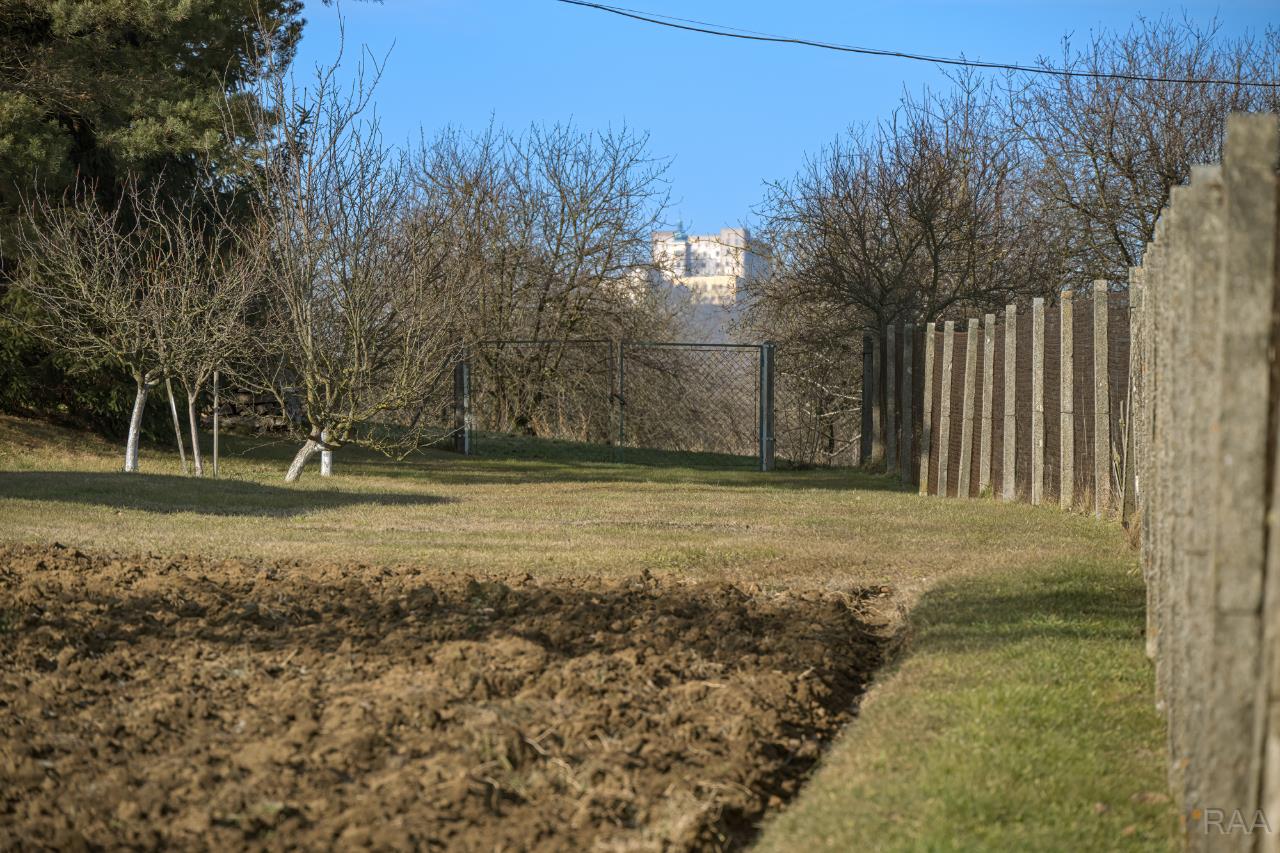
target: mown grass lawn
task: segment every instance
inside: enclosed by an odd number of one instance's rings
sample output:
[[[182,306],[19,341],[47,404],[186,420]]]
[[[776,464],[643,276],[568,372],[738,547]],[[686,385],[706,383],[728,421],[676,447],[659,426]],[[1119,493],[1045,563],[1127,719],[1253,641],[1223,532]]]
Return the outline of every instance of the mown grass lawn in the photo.
[[[631,454],[624,463],[575,446],[489,441],[487,454],[471,459],[430,451],[403,463],[347,449],[336,455],[336,477],[323,481],[310,470],[296,487],[281,482],[293,446],[245,438],[229,439],[220,481],[182,477],[175,454],[147,447],[140,475],[117,474],[120,453],[114,444],[20,419],[0,418],[0,539],[105,550],[416,565],[466,574],[526,572],[541,576],[651,573],[781,589],[849,590],[885,585],[906,616],[901,653],[877,682],[859,720],[839,739],[802,795],[765,827],[762,849],[1168,849],[1175,834],[1164,786],[1161,722],[1150,705],[1150,670],[1142,654],[1142,590],[1135,557],[1118,526],[1045,508],[917,497],[883,478],[845,470],[755,472],[747,461],[664,454]]]
[[[1163,724],[1151,708],[1151,678],[1140,640],[1145,600],[1141,582],[1120,563],[1063,558],[940,581],[912,607],[907,648],[865,700],[858,722],[834,747],[795,804],[769,826],[759,847],[762,851],[912,850],[1161,850],[1175,848],[1176,821],[1167,796],[1163,769]]]

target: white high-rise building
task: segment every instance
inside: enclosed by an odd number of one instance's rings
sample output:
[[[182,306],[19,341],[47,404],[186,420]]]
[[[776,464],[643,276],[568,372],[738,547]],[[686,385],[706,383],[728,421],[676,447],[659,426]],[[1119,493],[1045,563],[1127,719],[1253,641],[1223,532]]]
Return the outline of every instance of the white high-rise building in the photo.
[[[713,235],[688,235],[680,231],[659,231],[652,234],[652,260],[658,271],[659,283],[687,288],[695,300],[701,303],[729,307],[735,304],[744,281],[760,271],[763,260],[749,249],[750,235],[744,228],[725,228]]]

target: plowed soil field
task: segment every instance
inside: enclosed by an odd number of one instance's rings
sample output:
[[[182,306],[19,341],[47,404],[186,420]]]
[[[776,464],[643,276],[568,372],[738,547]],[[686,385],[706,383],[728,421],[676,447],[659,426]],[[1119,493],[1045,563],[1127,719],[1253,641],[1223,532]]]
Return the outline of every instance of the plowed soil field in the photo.
[[[880,662],[881,640],[871,615],[881,591],[769,593],[733,585],[659,580],[647,574],[624,578],[471,577],[419,568],[84,553],[70,548],[0,547],[0,848],[260,849],[709,850],[737,848],[750,839],[760,818],[795,793],[827,742],[853,715],[867,678]]]

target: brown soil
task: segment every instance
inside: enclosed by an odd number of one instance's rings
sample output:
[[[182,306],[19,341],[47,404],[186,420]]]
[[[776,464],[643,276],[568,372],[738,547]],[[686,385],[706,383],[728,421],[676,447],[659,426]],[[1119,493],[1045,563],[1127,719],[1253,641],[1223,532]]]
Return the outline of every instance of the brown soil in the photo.
[[[863,617],[872,594],[768,594],[732,586],[659,581],[647,575],[621,580],[474,579],[416,569],[100,555],[53,548],[0,547],[0,848],[341,848],[499,850],[734,849],[749,840],[761,816],[794,793],[827,741],[849,718],[880,653],[879,639]]]

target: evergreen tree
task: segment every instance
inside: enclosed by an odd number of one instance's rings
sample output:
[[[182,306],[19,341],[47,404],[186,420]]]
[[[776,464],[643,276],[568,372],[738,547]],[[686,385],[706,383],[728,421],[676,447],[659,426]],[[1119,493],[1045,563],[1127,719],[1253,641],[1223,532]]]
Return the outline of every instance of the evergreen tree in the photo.
[[[7,294],[5,284],[22,260],[14,250],[20,200],[37,190],[54,198],[74,189],[92,188],[104,206],[114,206],[127,178],[146,185],[162,178],[163,192],[177,198],[187,194],[211,164],[216,176],[235,176],[237,141],[226,138],[226,104],[243,103],[268,62],[288,64],[304,25],[301,0],[0,0],[0,294],[8,305],[0,317],[0,410],[66,411],[91,424],[111,429],[128,397],[103,376],[74,379],[68,373],[93,366],[74,365],[21,334],[8,317],[28,309]]]

